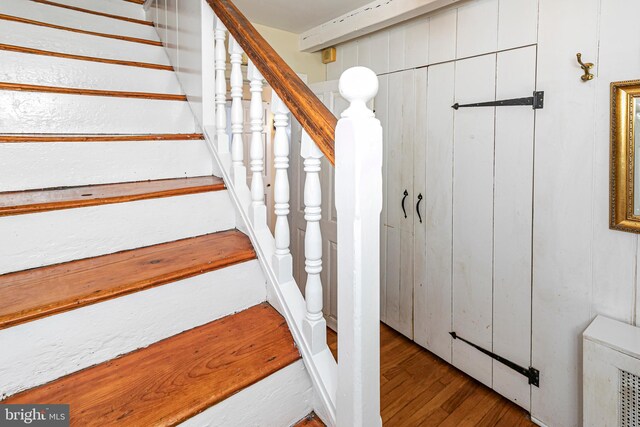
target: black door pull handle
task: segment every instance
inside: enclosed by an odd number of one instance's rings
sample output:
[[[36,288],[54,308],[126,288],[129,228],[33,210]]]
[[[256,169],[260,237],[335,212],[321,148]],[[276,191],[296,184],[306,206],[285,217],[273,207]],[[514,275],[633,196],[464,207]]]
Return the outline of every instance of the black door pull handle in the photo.
[[[405,208],[405,201],[409,194],[407,190],[405,188],[404,194],[403,192],[404,198],[403,196],[402,202],[401,204],[404,215],[404,218],[407,218],[407,214]]]
[[[416,207],[417,214],[419,219],[419,222],[422,223],[422,217],[421,219],[420,209],[419,207],[421,202],[423,198],[422,194],[420,193],[418,196],[418,201]]]

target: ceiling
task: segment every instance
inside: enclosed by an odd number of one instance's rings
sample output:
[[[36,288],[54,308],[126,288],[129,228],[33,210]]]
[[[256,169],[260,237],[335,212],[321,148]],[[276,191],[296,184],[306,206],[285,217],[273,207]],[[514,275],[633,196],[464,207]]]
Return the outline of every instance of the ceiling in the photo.
[[[298,34],[371,2],[371,0],[234,0],[234,3],[247,18],[253,22]]]

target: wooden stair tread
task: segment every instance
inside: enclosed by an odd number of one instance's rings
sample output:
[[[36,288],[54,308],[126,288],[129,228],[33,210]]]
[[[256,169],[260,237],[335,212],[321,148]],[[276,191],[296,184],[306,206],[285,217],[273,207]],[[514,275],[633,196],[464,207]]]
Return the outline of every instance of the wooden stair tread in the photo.
[[[256,254],[248,237],[237,230],[230,230],[182,240],[44,267],[0,275],[0,329],[146,289],[219,269],[256,258]]]
[[[63,87],[47,86],[27,84],[16,83],[0,82],[0,90],[46,93],[52,93],[74,95],[112,97],[144,99],[174,101],[179,101],[186,102],[188,98],[184,94],[169,94],[141,92],[119,91]]]
[[[49,28],[57,30],[73,32],[88,35],[119,40],[128,42],[139,43],[153,46],[162,47],[162,42],[155,40],[151,40],[113,34],[102,33],[64,26],[29,19],[11,15],[0,14],[0,20],[16,22]]]
[[[0,134],[0,143],[22,143],[63,142],[110,142],[153,141],[171,141],[204,140],[204,135],[200,133],[191,133],[189,134],[155,134],[133,135],[92,135],[48,134],[44,135],[40,134],[28,135],[22,134],[18,135],[14,134]]]
[[[144,25],[153,26],[153,22],[111,14],[87,9],[64,4],[55,2],[48,0],[30,0],[32,1],[43,4],[67,9],[100,16],[129,22],[136,23]],[[131,1],[139,4],[144,4],[144,0],[135,0]]]
[[[14,45],[0,44],[0,50],[30,54],[55,57],[76,60],[111,64],[115,65],[128,66],[160,70],[165,71],[174,71],[174,68],[170,65],[155,64],[132,61],[114,59],[102,58],[59,52],[50,51]]]
[[[313,413],[296,423],[294,427],[325,427],[325,424]]]
[[[108,204],[127,202],[148,199],[183,195],[222,190],[226,188],[222,179],[214,176],[205,176],[203,177],[166,179],[149,181],[94,185],[51,189],[21,191],[0,193],[0,216],[14,215]]]
[[[63,402],[70,404],[71,426],[168,426],[175,425],[197,414],[237,392],[298,360],[300,356],[284,319],[269,304],[265,303],[180,334],[145,348],[6,399],[2,404]]]

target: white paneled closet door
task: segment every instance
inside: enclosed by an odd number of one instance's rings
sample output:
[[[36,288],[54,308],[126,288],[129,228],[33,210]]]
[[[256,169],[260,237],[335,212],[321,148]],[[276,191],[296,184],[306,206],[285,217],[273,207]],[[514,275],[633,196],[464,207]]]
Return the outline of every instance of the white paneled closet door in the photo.
[[[532,260],[534,135],[535,113],[528,107],[497,108],[495,122],[494,224],[494,271],[493,294],[493,351],[527,369],[532,364],[531,355]],[[536,89],[537,48],[534,46],[497,53],[496,98],[507,99],[531,95]],[[530,406],[530,387],[526,378],[500,363],[493,361],[493,388],[529,410]]]
[[[460,336],[485,349],[491,350],[493,332],[492,328],[493,246],[493,196],[495,107],[462,108],[454,114],[454,145],[453,232],[453,330]],[[455,88],[456,102],[463,104],[495,100],[496,66],[496,54],[491,54],[455,62]],[[492,368],[491,359],[459,340],[454,340],[453,364],[485,384],[491,386]]]
[[[386,104],[384,115],[378,115],[385,130],[385,159],[384,172],[385,190],[382,238],[382,242],[386,244],[386,254],[383,258],[384,266],[381,295],[382,321],[409,338],[413,338],[414,241],[414,225],[418,217],[416,209],[419,195],[425,191],[414,187],[415,140],[416,126],[418,121],[416,105],[416,70],[408,70],[390,74],[382,81],[383,89],[376,99],[376,106]],[[417,165],[416,169],[423,169],[422,165]],[[386,102],[380,96],[386,96]]]
[[[535,89],[536,47],[532,46],[436,65],[417,72],[417,89],[427,80],[425,103],[418,103],[427,124],[425,129],[416,121],[416,144],[425,144],[422,160],[425,174],[415,179],[423,181],[425,228],[415,227],[415,341],[525,408],[530,408],[530,386],[526,377],[486,355],[459,339],[453,341],[448,332],[455,331],[459,337],[526,368],[531,367],[531,274],[534,110],[529,106],[450,108],[453,103],[467,104],[532,96]],[[425,241],[426,253],[418,252],[418,239]],[[414,149],[417,157],[421,151]]]
[[[448,62],[419,71],[420,80],[427,80],[426,99],[423,106],[426,110],[423,116],[426,123],[426,135],[423,135],[424,155],[420,160],[424,171],[424,228],[420,230],[421,238],[424,242],[425,251],[423,261],[416,260],[416,264],[423,264],[422,276],[416,272],[414,311],[414,325],[415,341],[446,361],[451,363],[451,351],[452,301],[453,193],[453,149],[454,111],[451,107],[454,103],[455,62]]]

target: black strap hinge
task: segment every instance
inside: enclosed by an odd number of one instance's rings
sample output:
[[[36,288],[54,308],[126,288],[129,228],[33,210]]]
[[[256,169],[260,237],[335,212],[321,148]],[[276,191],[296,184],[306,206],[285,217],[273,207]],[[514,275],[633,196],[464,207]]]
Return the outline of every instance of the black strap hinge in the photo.
[[[544,91],[538,91],[533,93],[533,97],[520,98],[487,102],[480,103],[464,104],[455,103],[452,108],[456,110],[460,108],[481,107],[490,107],[513,106],[531,106],[535,110],[544,108]]]
[[[519,373],[528,378],[528,383],[537,387],[539,387],[540,379],[540,374],[539,370],[533,367],[524,368],[519,365],[504,358],[494,353],[482,348],[477,345],[472,343],[465,339],[460,337],[454,332],[449,332],[453,339],[458,339],[473,347],[484,354],[485,354]]]

